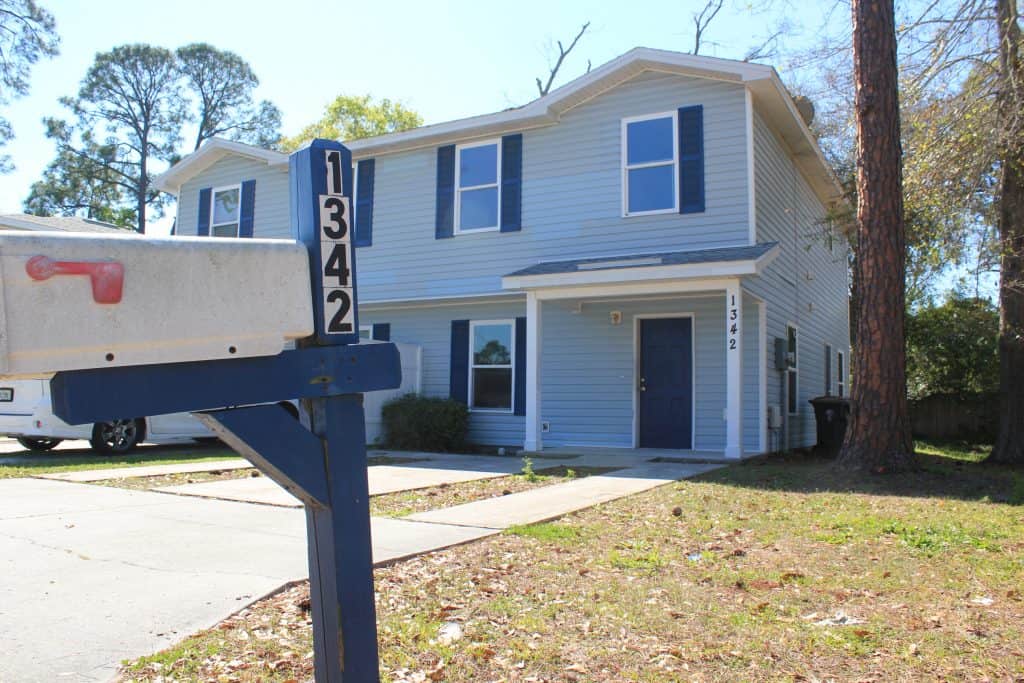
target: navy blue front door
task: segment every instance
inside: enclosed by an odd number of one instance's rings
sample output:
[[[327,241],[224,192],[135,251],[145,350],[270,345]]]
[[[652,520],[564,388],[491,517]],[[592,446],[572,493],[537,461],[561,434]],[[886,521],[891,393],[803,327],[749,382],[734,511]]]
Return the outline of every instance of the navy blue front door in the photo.
[[[639,420],[638,438],[640,447],[692,449],[693,383],[692,318],[659,318],[640,320],[640,345],[638,400]]]

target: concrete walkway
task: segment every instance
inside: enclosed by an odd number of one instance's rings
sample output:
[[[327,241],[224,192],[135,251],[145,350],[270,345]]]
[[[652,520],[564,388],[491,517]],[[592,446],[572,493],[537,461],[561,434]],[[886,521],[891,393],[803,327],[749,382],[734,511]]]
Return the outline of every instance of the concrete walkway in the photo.
[[[654,464],[639,466],[529,490],[519,493],[411,515],[405,519],[429,523],[500,529],[515,525],[530,524],[545,521],[582,509],[648,490],[667,483],[716,469],[719,465],[707,464]]]
[[[227,460],[207,461],[145,466],[137,466],[75,471],[35,475],[39,478],[84,483],[113,479],[158,476],[165,475],[241,469],[251,468],[252,464],[242,458],[234,458]]]
[[[431,487],[440,485],[501,477],[520,472],[522,468],[521,458],[417,453],[408,455],[418,461],[395,465],[376,465],[368,468],[368,483],[371,496]],[[267,478],[259,477],[177,485],[157,488],[158,492],[291,507],[301,507],[301,503],[289,493]],[[579,462],[574,457],[539,461],[533,466],[537,469]]]

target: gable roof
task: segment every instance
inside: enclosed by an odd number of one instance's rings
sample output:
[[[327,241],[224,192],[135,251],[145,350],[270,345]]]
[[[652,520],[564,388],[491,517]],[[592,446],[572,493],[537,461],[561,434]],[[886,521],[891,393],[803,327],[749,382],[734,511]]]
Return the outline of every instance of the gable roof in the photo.
[[[162,174],[154,179],[153,184],[159,190],[177,195],[182,184],[226,156],[233,155],[264,162],[270,166],[284,166],[287,171],[288,155],[283,153],[247,144],[220,138],[210,138],[199,149],[186,156]]]
[[[468,138],[489,136],[553,125],[569,110],[646,71],[651,71],[731,82],[749,87],[755,105],[771,128],[780,136],[792,152],[794,161],[804,174],[814,191],[823,202],[830,203],[842,198],[842,188],[774,68],[766,65],[641,47],[637,47],[525,105],[499,112],[428,125],[405,131],[345,142],[356,159],[445,144]],[[182,182],[231,152],[264,160],[270,165],[287,164],[287,154],[214,138],[154,181],[159,189],[176,194]]]
[[[124,234],[132,231],[106,222],[75,216],[58,216],[46,217],[20,213],[18,214],[0,214],[0,229],[7,229],[41,231],[85,232],[94,233],[117,233]]]

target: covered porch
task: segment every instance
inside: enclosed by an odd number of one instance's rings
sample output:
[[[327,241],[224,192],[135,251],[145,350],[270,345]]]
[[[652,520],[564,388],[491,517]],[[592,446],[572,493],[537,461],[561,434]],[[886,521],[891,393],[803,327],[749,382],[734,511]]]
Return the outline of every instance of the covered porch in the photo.
[[[504,288],[526,293],[525,376],[525,450],[534,451],[556,448],[561,451],[643,449],[653,457],[730,461],[767,451],[765,302],[743,290],[743,277],[756,277],[778,253],[777,245],[771,243],[754,246],[543,263],[503,277]]]

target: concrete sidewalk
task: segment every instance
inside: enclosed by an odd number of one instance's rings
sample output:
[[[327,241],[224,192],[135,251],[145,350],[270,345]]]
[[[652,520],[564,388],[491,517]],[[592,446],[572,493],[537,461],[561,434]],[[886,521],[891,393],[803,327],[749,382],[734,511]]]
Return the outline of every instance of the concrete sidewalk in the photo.
[[[520,472],[523,468],[521,459],[511,457],[410,453],[418,461],[394,465],[376,465],[368,467],[368,483],[371,496],[425,488],[441,485],[501,477]],[[166,486],[154,490],[164,493],[300,508],[302,503],[267,477],[258,477]],[[578,462],[575,458],[540,461],[533,466],[537,469]]]
[[[133,466],[118,468],[110,468],[35,475],[39,478],[84,483],[113,479],[156,476],[172,474],[244,469],[254,467],[246,460],[239,457],[225,460],[144,466]]]

